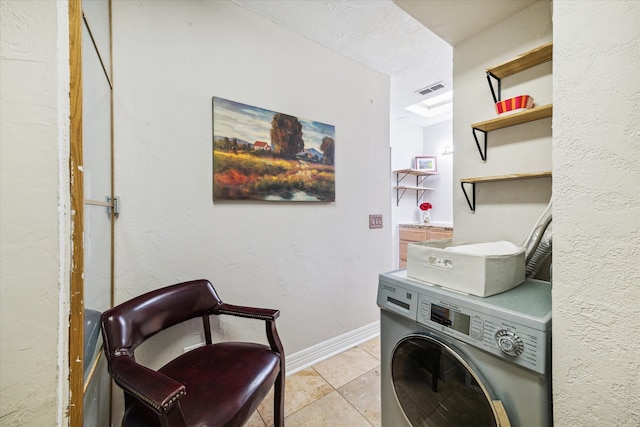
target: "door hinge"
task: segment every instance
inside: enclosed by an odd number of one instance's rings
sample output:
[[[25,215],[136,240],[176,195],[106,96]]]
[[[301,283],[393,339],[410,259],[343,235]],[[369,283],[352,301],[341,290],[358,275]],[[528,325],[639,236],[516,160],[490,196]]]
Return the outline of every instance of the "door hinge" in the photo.
[[[107,212],[109,215],[113,214],[117,217],[119,215],[120,211],[120,198],[118,197],[114,197],[113,202],[110,197],[107,197],[107,203],[108,201],[109,205],[107,208]]]

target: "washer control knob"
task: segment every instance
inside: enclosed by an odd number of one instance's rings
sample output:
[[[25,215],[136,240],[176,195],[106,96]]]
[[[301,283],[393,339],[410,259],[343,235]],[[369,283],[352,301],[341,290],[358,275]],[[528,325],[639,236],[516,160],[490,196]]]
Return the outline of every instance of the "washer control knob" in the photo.
[[[505,353],[510,356],[516,357],[520,355],[524,352],[524,344],[521,338],[513,332],[508,330],[499,330],[495,335],[495,337],[498,347]]]

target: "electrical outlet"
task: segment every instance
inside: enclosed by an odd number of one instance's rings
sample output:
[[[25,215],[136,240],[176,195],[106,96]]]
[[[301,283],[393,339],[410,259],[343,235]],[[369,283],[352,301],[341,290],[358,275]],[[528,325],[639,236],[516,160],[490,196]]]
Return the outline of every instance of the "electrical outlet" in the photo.
[[[379,214],[380,215],[369,215],[369,228],[372,229],[379,228],[383,228],[383,215]]]

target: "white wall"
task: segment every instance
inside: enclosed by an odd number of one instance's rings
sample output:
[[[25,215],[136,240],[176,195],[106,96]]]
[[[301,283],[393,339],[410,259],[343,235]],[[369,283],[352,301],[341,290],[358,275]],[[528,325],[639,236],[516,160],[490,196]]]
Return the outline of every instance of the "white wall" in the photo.
[[[611,426],[640,426],[640,334],[637,329],[640,316],[640,202],[638,196],[640,182],[640,3],[633,1],[574,2],[556,1],[554,5],[554,115],[553,119],[554,205],[553,371],[554,389],[554,409],[556,425]]]
[[[63,425],[68,393],[67,381],[69,270],[68,258],[69,240],[68,118],[69,114],[68,15],[66,2],[36,1],[23,2],[1,1],[0,6],[0,193],[0,266],[0,424],[10,426],[44,426]]]
[[[451,224],[453,219],[451,198],[452,164],[452,155],[441,155],[441,150],[446,146],[452,146],[452,121],[450,120],[423,128],[397,120],[391,122],[392,170],[415,168],[414,161],[416,155],[437,156],[438,175],[428,177],[421,185],[435,189],[431,191],[426,191],[421,198],[421,202],[427,201],[433,203],[432,221]],[[394,224],[422,221],[416,205],[416,192],[408,189],[397,204],[396,189],[392,189],[393,218]],[[416,176],[407,176],[400,184],[416,186]],[[391,179],[392,187],[397,185],[396,175],[392,174]]]
[[[279,308],[282,313],[278,326],[288,355],[378,321],[376,297],[378,273],[391,269],[391,252],[389,168],[389,78],[285,30],[267,20],[229,2],[173,1],[113,2],[116,192],[122,199],[122,212],[116,226],[116,296],[117,302],[170,283],[197,278],[210,278],[226,302]],[[336,203],[290,203],[212,202],[212,144],[211,101],[212,95],[335,125],[336,129]],[[226,321],[219,327],[224,334],[236,338],[245,336],[237,322]],[[368,214],[383,213],[386,226],[382,229],[368,230]],[[169,336],[165,335],[148,353],[161,357]],[[263,325],[257,322],[246,338],[263,338]],[[188,345],[201,340],[197,331],[177,346]]]
[[[508,240],[518,244],[522,244],[551,197],[551,178],[476,184],[476,213],[470,210],[460,186],[460,178],[490,176],[551,170],[551,119],[545,119],[495,131],[488,133],[487,162],[482,161],[472,134],[471,124],[496,117],[495,106],[485,75],[485,69],[511,59],[552,39],[551,2],[541,1],[493,27],[454,47],[454,114],[453,137],[455,144],[453,183],[453,207],[456,238],[477,241]],[[551,63],[547,63],[502,80],[502,99],[524,94],[532,95],[537,106],[552,103],[552,82]]]
[[[454,154],[449,152],[453,147],[453,142],[452,131],[453,121],[450,120],[423,128],[423,147],[422,151],[423,155],[436,156],[438,175],[432,176],[426,180],[424,185],[434,188],[434,191],[428,192],[426,200],[430,202],[433,206],[431,213],[431,219],[434,224],[447,224],[451,225],[453,222],[453,207],[452,203],[453,193],[458,188],[453,186],[453,158]],[[446,148],[449,154],[443,154]]]
[[[421,185],[434,189],[423,194],[420,200],[431,202],[434,207],[432,211],[432,222],[436,225],[451,226],[453,221],[452,202],[452,176],[453,172],[452,155],[442,155],[441,151],[447,146],[453,146],[452,137],[452,119],[423,128],[398,120],[392,120],[390,124],[391,156],[391,171],[413,168],[415,156],[422,155],[433,155],[437,157],[438,175],[428,177]],[[393,233],[392,237],[393,247],[393,268],[397,269],[399,265],[399,255],[398,251],[399,231],[398,224],[415,223],[423,220],[416,204],[416,191],[406,190],[398,202],[397,192],[393,187],[397,185],[397,174],[391,173],[390,179],[392,190],[391,198]],[[406,176],[400,185],[416,185],[416,176]]]
[[[422,129],[418,126],[398,120],[391,120],[390,127],[391,155],[391,171],[413,168],[414,156],[422,154]],[[397,178],[395,173],[391,172],[387,186],[391,188],[391,198],[389,202],[391,206],[392,215],[391,222],[393,229],[393,268],[397,270],[399,257],[398,248],[398,223],[408,223],[417,221],[416,192],[407,190],[398,202],[398,193],[393,187],[397,185]],[[415,177],[406,176],[400,185],[415,185]]]

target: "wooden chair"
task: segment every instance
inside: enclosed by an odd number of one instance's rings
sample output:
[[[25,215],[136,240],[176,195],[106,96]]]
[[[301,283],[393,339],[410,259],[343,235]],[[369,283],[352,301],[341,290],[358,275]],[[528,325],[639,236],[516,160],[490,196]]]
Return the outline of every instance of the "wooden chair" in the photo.
[[[125,412],[121,426],[150,427],[156,426],[203,427],[241,426],[247,421],[274,385],[274,426],[284,426],[284,392],[285,364],[283,347],[277,333],[275,321],[281,313],[277,310],[237,306],[223,303],[208,280],[196,280],[173,285],[138,296],[107,311],[102,314],[102,331],[109,372],[116,383],[125,391]],[[202,317],[206,344],[181,355],[156,371],[136,363],[134,353],[137,347],[148,338],[174,325],[196,317]],[[267,338],[270,346],[255,343],[237,342],[212,343],[209,315],[229,315],[265,321]]]

